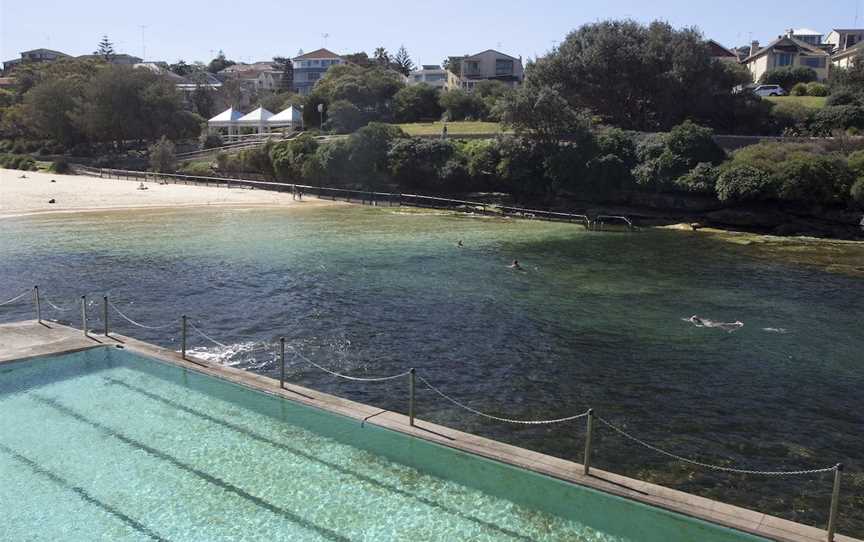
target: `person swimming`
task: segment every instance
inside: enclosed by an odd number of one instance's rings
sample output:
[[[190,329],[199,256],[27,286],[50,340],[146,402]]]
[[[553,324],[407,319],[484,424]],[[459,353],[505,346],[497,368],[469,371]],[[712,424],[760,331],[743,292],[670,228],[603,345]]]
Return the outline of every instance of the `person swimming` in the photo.
[[[510,269],[520,270],[524,270],[523,269],[519,263],[518,260],[514,259],[512,263],[509,266]]]
[[[685,320],[693,324],[697,327],[720,328],[730,333],[744,326],[743,322],[739,321],[731,322],[718,322],[705,318],[699,317],[698,315],[694,315]]]
[[[462,240],[461,239],[457,241],[457,247],[462,248],[464,248],[464,245]]]

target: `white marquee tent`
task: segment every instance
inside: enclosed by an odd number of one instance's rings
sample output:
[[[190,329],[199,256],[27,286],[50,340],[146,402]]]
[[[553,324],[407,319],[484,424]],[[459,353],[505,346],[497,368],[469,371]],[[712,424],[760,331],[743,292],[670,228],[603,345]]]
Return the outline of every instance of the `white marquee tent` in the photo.
[[[260,107],[245,115],[240,111],[230,108],[208,120],[208,128],[211,133],[220,131],[225,127],[229,137],[239,133],[239,129],[250,128],[259,134],[268,133],[275,128],[288,128],[293,129],[302,127],[302,109],[292,106],[276,114],[275,114],[262,107]]]

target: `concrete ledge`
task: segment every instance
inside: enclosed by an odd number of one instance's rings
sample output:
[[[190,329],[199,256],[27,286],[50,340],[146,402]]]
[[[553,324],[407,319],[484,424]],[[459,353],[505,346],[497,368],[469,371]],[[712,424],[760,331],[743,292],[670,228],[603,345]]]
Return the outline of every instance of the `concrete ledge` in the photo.
[[[826,531],[746,509],[593,468],[588,476],[583,475],[583,465],[463,432],[418,419],[412,427],[407,416],[288,383],[281,389],[278,381],[261,375],[189,357],[185,360],[176,352],[118,334],[107,337],[93,332],[86,338],[82,331],[52,322],[39,323],[33,320],[0,325],[0,364],[20,361],[35,357],[64,354],[80,350],[108,346],[120,346],[138,354],[245,386],[253,390],[273,395],[360,421],[555,478],[769,539],[785,542],[825,542]],[[839,542],[863,542],[846,536],[838,535],[834,539]]]

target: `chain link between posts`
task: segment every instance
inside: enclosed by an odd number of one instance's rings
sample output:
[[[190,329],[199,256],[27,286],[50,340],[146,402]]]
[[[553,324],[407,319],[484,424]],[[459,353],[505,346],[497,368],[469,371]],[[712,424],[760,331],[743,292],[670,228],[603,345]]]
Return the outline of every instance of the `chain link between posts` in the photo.
[[[172,323],[165,324],[160,326],[152,326],[143,324],[136,321],[129,317],[120,310],[113,302],[109,300],[108,303],[111,308],[122,318],[133,325],[144,329],[155,330],[160,330],[165,329],[173,325]]]
[[[662,449],[648,443],[619,428],[607,420],[599,416],[595,416],[597,420],[617,433],[634,442],[653,451],[679,461],[717,471],[740,474],[744,474],[768,476],[785,476],[808,475],[836,471],[836,466],[815,469],[792,471],[766,471],[743,469],[728,467],[706,463],[687,458]]]
[[[294,355],[309,364],[327,373],[340,378],[353,381],[368,382],[379,382],[392,380],[405,377],[409,375],[411,371],[406,371],[402,373],[390,376],[382,377],[356,377],[342,374],[331,370],[312,361],[300,353],[292,346],[288,345]]]
[[[535,425],[556,424],[571,421],[582,418],[588,415],[587,411],[580,414],[556,419],[542,420],[522,420],[505,418],[492,415],[473,408],[453,398],[434,386],[424,377],[417,375],[418,379],[425,384],[428,388],[455,405],[463,409],[480,416],[494,420],[514,424]]]
[[[29,290],[25,290],[25,291],[10,299],[1,303],[0,302],[0,306],[11,304],[17,301],[32,292]]]

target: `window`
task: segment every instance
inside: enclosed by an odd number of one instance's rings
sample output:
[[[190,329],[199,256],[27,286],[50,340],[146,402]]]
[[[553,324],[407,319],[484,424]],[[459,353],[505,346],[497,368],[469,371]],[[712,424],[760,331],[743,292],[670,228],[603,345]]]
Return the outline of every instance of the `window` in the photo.
[[[320,77],[320,73],[316,72],[311,72],[307,73],[307,80],[310,81],[317,81]]]
[[[465,73],[474,74],[480,73],[480,67],[478,61],[470,61],[465,63]]]
[[[414,81],[418,81],[418,82],[423,80],[423,76],[421,75],[414,75],[413,77]]]
[[[496,59],[495,74],[500,76],[501,75],[512,75],[514,70],[513,61],[508,59]]]
[[[791,66],[793,63],[793,53],[780,53],[776,55],[775,64],[777,66]]]
[[[426,77],[426,81],[441,81],[445,79],[444,75],[442,74],[427,74]]]
[[[801,57],[801,64],[808,67],[813,68],[825,68],[825,57]]]

